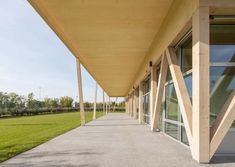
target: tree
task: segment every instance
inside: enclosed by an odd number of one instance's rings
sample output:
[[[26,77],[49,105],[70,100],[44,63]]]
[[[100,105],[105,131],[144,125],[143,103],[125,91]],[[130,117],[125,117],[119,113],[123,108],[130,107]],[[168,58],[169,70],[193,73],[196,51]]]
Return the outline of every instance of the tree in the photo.
[[[75,102],[74,106],[75,104],[75,108],[79,108],[80,107],[80,103],[79,102]]]
[[[8,96],[9,98],[8,105],[7,105],[9,109],[17,109],[24,108],[25,104],[25,100],[23,96],[19,96],[19,95],[13,92],[11,93],[9,93]]]
[[[118,103],[117,106],[120,107],[125,107],[125,103],[126,102],[122,101]]]
[[[85,108],[89,108],[93,106],[92,104],[88,102],[84,102],[84,106]]]
[[[27,108],[32,109],[36,109],[45,107],[45,102],[43,101],[35,100],[34,98],[34,94],[33,93],[29,93],[28,95],[27,102],[27,106],[26,104]]]
[[[72,107],[73,101],[74,100],[70,97],[66,96],[62,97],[60,99],[60,105],[63,107]]]
[[[59,106],[59,99],[54,98],[56,99],[50,98],[46,98],[44,99],[45,105],[46,107],[51,108],[55,108]]]
[[[0,101],[1,113],[6,112],[7,112],[8,108],[9,98],[8,94],[3,92],[0,92]]]

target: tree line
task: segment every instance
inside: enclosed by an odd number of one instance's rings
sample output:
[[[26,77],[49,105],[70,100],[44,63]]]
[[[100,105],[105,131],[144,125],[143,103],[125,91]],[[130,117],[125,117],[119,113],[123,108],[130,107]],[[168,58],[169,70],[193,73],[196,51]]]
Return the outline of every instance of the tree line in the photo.
[[[74,99],[68,96],[64,96],[59,98],[46,98],[42,100],[35,99],[34,93],[30,93],[26,96],[19,95],[13,92],[9,93],[4,92],[0,92],[0,117],[15,116],[34,115],[52,113],[66,112],[77,111],[79,110],[79,103],[74,101]],[[93,109],[93,103],[88,102],[84,102],[84,107],[86,111],[92,111]],[[124,108],[125,103],[121,102],[116,104],[116,110],[124,110]],[[103,109],[103,103],[97,103],[97,111],[102,111]],[[112,108],[113,107],[115,103],[113,101],[111,104]]]

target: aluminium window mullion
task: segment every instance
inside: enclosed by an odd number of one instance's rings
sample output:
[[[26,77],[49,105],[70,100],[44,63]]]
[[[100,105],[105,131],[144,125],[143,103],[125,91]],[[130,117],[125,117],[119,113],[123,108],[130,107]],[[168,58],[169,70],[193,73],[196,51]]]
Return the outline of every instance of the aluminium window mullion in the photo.
[[[235,66],[235,62],[211,62],[210,65],[212,67],[231,67]]]

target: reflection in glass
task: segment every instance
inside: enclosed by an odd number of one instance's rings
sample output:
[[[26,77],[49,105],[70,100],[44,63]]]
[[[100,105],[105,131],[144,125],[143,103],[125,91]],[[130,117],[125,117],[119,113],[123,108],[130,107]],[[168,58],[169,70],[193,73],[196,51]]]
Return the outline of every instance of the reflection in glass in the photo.
[[[149,94],[145,94],[147,95],[144,95],[144,107],[143,105],[144,109],[144,116],[143,114],[144,118],[144,122],[149,124],[150,123],[150,119],[149,104]]]
[[[220,111],[225,103],[227,99],[231,93],[235,88],[235,67],[210,67],[210,101],[211,119],[211,123],[213,123],[217,115]]]
[[[177,125],[170,123],[166,122],[165,125],[165,130],[166,134],[169,134],[167,135],[174,137],[172,138],[178,139],[178,125]]]
[[[163,120],[163,115],[165,103],[165,102],[164,98],[161,105],[160,115],[159,118],[159,122],[158,126],[160,131],[163,131],[163,126],[162,128]]]
[[[234,45],[235,43],[235,37],[234,39],[235,33],[235,25],[210,25],[210,45],[227,45]],[[226,57],[228,55],[226,54],[222,54]],[[220,57],[223,57],[221,54]],[[215,57],[217,57],[216,55]]]
[[[185,76],[184,75],[184,79],[186,86],[186,87],[188,91],[189,96],[192,102],[192,73],[189,74]]]
[[[211,25],[210,28],[210,61],[213,63],[219,63],[223,63],[223,66],[213,66],[213,64],[210,68],[210,104],[211,120],[211,124],[213,123],[216,118],[218,114],[222,108],[228,97],[235,88],[235,66],[228,65],[228,63],[235,63],[235,25]]]
[[[170,119],[173,120],[178,121],[178,100],[177,98],[175,89],[173,84],[172,83],[166,86],[165,98],[166,104],[166,119]]]
[[[235,45],[211,45],[210,48],[210,61],[213,62],[235,62]]]
[[[191,37],[183,46],[182,44],[181,50],[182,62],[181,69],[182,67],[182,72],[184,73],[192,69],[192,40]]]
[[[150,102],[149,104],[150,100],[149,98],[150,94],[149,96],[150,86],[150,79],[148,79],[144,82],[143,87],[144,90],[142,91],[144,92],[143,99],[143,114],[144,112],[143,117],[143,121],[148,124],[150,123],[150,112],[149,108]]]
[[[143,87],[143,94],[145,94],[149,92],[150,90],[150,79],[149,78],[144,82]]]

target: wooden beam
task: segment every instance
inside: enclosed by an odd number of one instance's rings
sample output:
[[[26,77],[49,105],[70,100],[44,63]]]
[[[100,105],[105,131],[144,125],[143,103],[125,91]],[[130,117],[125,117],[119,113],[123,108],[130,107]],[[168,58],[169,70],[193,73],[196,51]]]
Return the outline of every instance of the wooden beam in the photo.
[[[192,101],[193,107],[193,132],[192,130],[193,138],[193,149],[192,154],[194,159],[199,162],[204,163],[208,163],[210,159],[209,156],[209,139],[210,141],[209,134],[209,111],[210,113],[209,92],[210,81],[209,74],[209,65],[210,67],[209,58],[209,7],[199,7],[194,14],[192,23],[193,35],[192,34],[193,40],[193,44],[192,69],[193,73],[192,77],[192,95],[193,103]]]
[[[199,4],[202,8],[204,5],[204,7],[206,6],[212,8],[233,8],[235,7],[235,3],[234,0],[199,0]]]
[[[81,65],[79,59],[76,59],[77,71],[78,86],[79,92],[80,109],[81,124],[82,126],[85,125],[85,117],[84,108],[83,95],[82,84],[81,69]]]
[[[222,141],[226,134],[229,130],[231,126],[234,121],[235,117],[235,90],[233,90],[233,91],[227,100],[217,117],[213,125],[210,130],[211,134],[210,148],[210,157],[211,159]]]
[[[180,110],[184,123],[186,132],[188,139],[190,147],[191,146],[192,140],[192,106],[188,92],[187,88],[185,84],[183,76],[181,70],[180,65],[178,65],[177,58],[176,54],[173,48],[168,48],[166,51],[166,55],[168,62],[170,70],[177,97],[179,106],[180,106]]]
[[[167,60],[165,55],[166,54],[162,55],[160,71],[159,79],[157,87],[155,102],[154,107],[153,113],[153,117],[151,125],[151,131],[156,131],[157,127],[158,129],[159,121],[159,117],[162,103],[162,99],[165,85],[167,73],[168,65]]]
[[[95,86],[94,99],[93,112],[93,120],[97,119],[96,118],[96,110],[97,96],[97,89],[98,85],[96,81]]]

